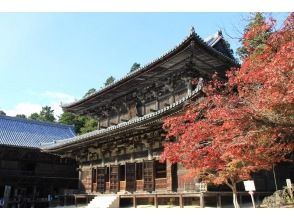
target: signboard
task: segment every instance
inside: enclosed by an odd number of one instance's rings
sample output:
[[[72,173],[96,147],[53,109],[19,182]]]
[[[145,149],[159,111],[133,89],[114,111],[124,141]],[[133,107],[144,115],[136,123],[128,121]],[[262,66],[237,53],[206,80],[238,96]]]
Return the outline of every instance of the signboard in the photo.
[[[256,190],[255,187],[254,181],[253,180],[249,180],[247,181],[243,181],[244,183],[245,191],[247,191],[251,192]]]
[[[205,183],[195,183],[195,188],[197,189],[194,189],[198,192],[206,192],[207,190],[207,184]]]
[[[253,196],[255,189],[256,191],[254,182],[253,180],[249,180],[247,181],[243,181],[245,189],[246,192],[247,190],[249,194],[250,194],[252,202],[253,208],[255,208],[255,205],[254,196]]]
[[[287,188],[291,189],[292,187],[291,179],[286,179]]]

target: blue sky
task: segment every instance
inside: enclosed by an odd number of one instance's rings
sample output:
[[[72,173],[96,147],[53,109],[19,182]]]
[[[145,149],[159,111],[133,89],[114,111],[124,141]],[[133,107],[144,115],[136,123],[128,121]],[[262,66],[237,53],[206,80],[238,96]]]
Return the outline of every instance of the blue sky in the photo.
[[[249,13],[0,13],[0,109],[4,110],[7,114],[12,116],[18,113],[24,113],[28,115],[33,112],[41,110],[41,106],[48,105],[53,107],[57,115],[61,113],[60,102],[70,102],[76,99],[80,99],[90,88],[100,88],[108,76],[112,75],[117,79],[126,74],[134,62],[145,64],[160,56],[180,42],[189,32],[190,28],[194,26],[197,32],[203,39],[221,29],[234,50],[239,46],[238,40],[229,37],[239,38]],[[272,16],[276,18],[280,23],[287,17],[288,13],[273,13]]]

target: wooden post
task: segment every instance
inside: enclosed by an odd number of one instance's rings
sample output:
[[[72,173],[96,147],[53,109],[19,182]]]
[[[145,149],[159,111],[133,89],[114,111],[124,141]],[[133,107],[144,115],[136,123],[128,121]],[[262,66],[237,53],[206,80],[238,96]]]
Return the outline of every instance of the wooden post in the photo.
[[[64,206],[68,205],[67,204],[67,197],[68,196],[64,195]]]
[[[249,195],[250,194],[253,206],[253,208],[256,208],[253,194],[255,193],[253,191],[249,191]]]
[[[156,193],[154,197],[154,202],[155,208],[158,208],[158,198]]]
[[[256,197],[257,203],[256,205],[259,207],[261,202],[260,199],[260,193],[256,193]]]
[[[200,208],[204,208],[205,206],[204,196],[202,192],[200,195]]]
[[[133,207],[136,208],[137,206],[136,201],[136,197],[137,196],[133,195]]]
[[[240,192],[239,197],[239,201],[241,207],[243,204],[242,195]]]
[[[217,208],[221,208],[221,195],[220,192],[217,196]]]
[[[183,197],[181,193],[179,197],[179,202],[180,208],[183,208],[184,207],[183,202]]]
[[[192,93],[192,83],[190,78],[187,83],[187,94],[189,97]]]
[[[75,205],[77,208],[77,199],[75,195]]]
[[[33,200],[32,201],[31,208],[34,208],[35,205],[36,195],[37,192],[36,185],[34,185],[33,192]]]

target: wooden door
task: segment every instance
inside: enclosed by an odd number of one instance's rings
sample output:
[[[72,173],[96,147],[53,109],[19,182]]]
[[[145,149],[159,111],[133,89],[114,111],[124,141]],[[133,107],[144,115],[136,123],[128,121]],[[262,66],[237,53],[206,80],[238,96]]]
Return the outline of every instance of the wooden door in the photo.
[[[119,165],[113,165],[111,166],[110,167],[110,192],[112,192],[117,193],[119,190]]]
[[[105,191],[105,173],[106,171],[104,167],[98,167],[97,170],[97,190],[95,191],[102,193],[106,192]]]
[[[145,160],[143,164],[143,173],[144,187],[144,191],[150,192],[154,191],[154,161],[152,160]]]
[[[134,163],[126,163],[126,191],[132,192],[136,191],[136,164]]]

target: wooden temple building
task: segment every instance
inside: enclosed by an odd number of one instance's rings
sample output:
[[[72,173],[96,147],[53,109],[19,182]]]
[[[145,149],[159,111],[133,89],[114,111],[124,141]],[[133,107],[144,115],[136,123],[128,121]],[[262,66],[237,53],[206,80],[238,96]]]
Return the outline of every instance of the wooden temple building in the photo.
[[[159,157],[163,149],[165,134],[162,128],[164,118],[181,112],[191,102],[195,102],[203,96],[201,89],[203,81],[209,80],[215,72],[223,74],[230,68],[238,65],[220,31],[206,40],[200,39],[193,27],[189,35],[175,47],[160,57],[100,90],[78,101],[62,106],[64,111],[95,118],[98,122],[97,130],[82,135],[47,143],[41,147],[44,151],[75,159],[78,163],[79,179],[79,191],[89,194],[119,194],[178,193],[195,190],[195,183],[187,182],[182,178],[186,171],[180,164],[160,163]]]
[[[48,207],[48,196],[61,195],[67,190],[71,189],[76,190],[78,183],[78,174],[76,170],[76,164],[75,160],[68,158],[64,158],[55,154],[44,152],[41,149],[41,143],[49,142],[62,139],[75,137],[74,127],[52,123],[42,122],[14,117],[0,116],[0,206],[8,207]]]
[[[161,57],[127,75],[123,78],[96,92],[76,102],[63,106],[63,110],[77,114],[90,116],[98,120],[98,129],[92,132],[71,138],[50,143],[44,146],[47,152],[54,153],[76,159],[79,165],[79,171],[80,189],[88,193],[146,192],[163,191],[169,192],[185,190],[180,177],[183,172],[180,165],[173,165],[169,163],[159,163],[159,157],[163,149],[162,144],[166,136],[162,128],[162,122],[165,117],[179,113],[190,101],[194,101],[201,97],[201,85],[203,80],[209,80],[214,72],[224,73],[231,67],[237,64],[220,31],[206,41],[202,40],[192,29],[190,34],[179,44]],[[198,80],[198,84],[193,84],[194,80]]]

